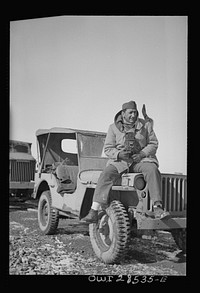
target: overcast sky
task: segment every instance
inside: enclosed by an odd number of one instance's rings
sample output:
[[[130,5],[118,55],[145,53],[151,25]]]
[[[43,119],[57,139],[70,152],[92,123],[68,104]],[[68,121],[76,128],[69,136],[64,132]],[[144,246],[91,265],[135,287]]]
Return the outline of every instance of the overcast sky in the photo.
[[[120,110],[123,103],[132,100],[136,101],[141,119],[142,115],[141,110],[143,102],[146,106],[148,115],[154,119],[154,127],[159,143],[157,154],[160,164],[161,173],[187,172],[187,29],[187,16],[68,16],[53,17],[14,21],[10,22],[10,139],[32,142],[32,153],[36,158],[36,140],[35,133],[38,128],[66,127],[107,132],[109,126],[113,121],[115,114]]]

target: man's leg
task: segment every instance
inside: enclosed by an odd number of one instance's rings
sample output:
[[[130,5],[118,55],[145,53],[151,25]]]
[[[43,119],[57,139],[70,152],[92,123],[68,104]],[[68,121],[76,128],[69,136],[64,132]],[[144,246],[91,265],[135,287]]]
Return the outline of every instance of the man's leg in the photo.
[[[156,164],[155,163],[147,162],[142,162],[136,164],[132,166],[133,172],[141,172],[144,176],[145,181],[148,183],[148,187],[150,195],[150,197],[153,202],[154,211],[156,219],[157,218],[163,218],[169,215],[169,213],[164,211],[162,208],[162,204],[161,187],[161,175]]]
[[[87,216],[82,219],[82,221],[86,222],[91,223],[97,222],[98,218],[98,211],[101,206],[107,204],[109,193],[112,186],[115,181],[121,177],[116,168],[112,165],[108,165],[102,172],[98,180],[96,188],[94,192],[93,201],[91,208]]]
[[[133,166],[133,172],[141,172],[144,176],[145,181],[148,182],[148,187],[150,195],[151,200],[155,203],[158,201],[158,202],[162,202],[161,191],[161,175],[156,164],[155,163],[147,162],[142,162],[134,165]]]
[[[101,204],[106,204],[107,202],[109,193],[112,186],[115,181],[121,177],[121,176],[118,172],[116,167],[112,165],[108,165],[102,172],[98,180],[96,188],[94,192],[93,201],[93,202],[97,202]]]

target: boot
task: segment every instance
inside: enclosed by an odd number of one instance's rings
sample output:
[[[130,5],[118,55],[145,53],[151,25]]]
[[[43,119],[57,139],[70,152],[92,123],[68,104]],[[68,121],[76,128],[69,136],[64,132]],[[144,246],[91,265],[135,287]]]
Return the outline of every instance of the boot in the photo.
[[[166,218],[170,216],[170,213],[166,211],[163,210],[161,206],[157,205],[159,206],[154,205],[156,206],[153,206],[154,214],[155,219],[162,219]]]
[[[81,219],[81,222],[85,222],[89,224],[92,223],[97,223],[98,221],[98,211],[96,210],[90,209],[90,210],[87,216]]]

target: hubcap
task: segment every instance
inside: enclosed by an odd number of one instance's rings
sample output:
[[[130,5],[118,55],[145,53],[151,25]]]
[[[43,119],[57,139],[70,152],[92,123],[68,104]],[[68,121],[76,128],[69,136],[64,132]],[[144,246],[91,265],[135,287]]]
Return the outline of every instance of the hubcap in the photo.
[[[46,203],[45,201],[42,207],[41,216],[42,223],[45,227],[46,226],[48,222],[49,212],[47,201]]]
[[[99,234],[102,241],[105,246],[109,247],[111,245],[113,237],[113,226],[110,218],[106,213],[101,219],[99,225]]]

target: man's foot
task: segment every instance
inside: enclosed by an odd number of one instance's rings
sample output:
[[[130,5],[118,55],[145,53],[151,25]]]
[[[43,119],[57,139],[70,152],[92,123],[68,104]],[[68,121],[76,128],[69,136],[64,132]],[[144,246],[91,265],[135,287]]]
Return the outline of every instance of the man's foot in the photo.
[[[97,223],[98,221],[98,210],[96,210],[90,209],[90,210],[87,216],[81,219],[81,222],[85,222],[89,224],[92,223]]]
[[[155,219],[163,219],[170,216],[170,213],[166,211],[163,210],[161,206],[153,206],[154,211],[154,215]]]

